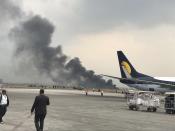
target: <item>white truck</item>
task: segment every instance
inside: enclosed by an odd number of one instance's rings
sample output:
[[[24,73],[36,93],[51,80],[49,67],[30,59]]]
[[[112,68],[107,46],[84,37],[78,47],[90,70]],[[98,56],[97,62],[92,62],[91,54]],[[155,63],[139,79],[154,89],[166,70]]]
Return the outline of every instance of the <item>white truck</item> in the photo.
[[[127,103],[129,107],[130,110],[139,110],[141,108],[146,108],[147,111],[152,112],[156,112],[160,105],[160,99],[157,97],[156,97],[154,92],[146,91],[140,91],[132,93],[131,93],[127,95]]]

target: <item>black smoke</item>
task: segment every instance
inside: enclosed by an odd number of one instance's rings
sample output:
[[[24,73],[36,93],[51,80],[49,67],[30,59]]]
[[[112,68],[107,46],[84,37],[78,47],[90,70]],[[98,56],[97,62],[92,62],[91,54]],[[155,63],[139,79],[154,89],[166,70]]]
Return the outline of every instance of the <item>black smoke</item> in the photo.
[[[101,76],[95,75],[94,71],[88,70],[82,65],[80,60],[79,59],[79,58],[70,59],[63,53],[62,48],[60,45],[56,47],[51,47],[50,45],[52,41],[51,40],[55,27],[46,19],[39,16],[34,16],[24,21],[19,24],[19,25],[12,29],[11,34],[12,37],[15,42],[15,57],[18,58],[22,58],[23,61],[29,61],[40,75],[47,75],[47,77],[52,79],[54,83],[55,82],[59,82],[70,83],[74,85],[82,86],[97,87],[114,87],[112,80],[107,81],[107,83],[103,78],[102,80]]]

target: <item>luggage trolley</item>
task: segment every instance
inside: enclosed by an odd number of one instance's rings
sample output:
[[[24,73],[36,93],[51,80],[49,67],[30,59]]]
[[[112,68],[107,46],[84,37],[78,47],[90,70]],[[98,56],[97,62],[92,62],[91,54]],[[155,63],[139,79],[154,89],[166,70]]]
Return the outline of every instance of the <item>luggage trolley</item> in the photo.
[[[175,114],[175,92],[166,92],[165,95],[165,105],[164,105],[166,113],[169,114]]]
[[[152,112],[156,112],[160,105],[160,100],[159,98],[155,96],[155,92],[145,91],[139,91],[137,92],[128,94],[127,97],[127,104],[130,110],[136,110],[136,111],[140,109],[141,108],[146,108],[147,111]]]

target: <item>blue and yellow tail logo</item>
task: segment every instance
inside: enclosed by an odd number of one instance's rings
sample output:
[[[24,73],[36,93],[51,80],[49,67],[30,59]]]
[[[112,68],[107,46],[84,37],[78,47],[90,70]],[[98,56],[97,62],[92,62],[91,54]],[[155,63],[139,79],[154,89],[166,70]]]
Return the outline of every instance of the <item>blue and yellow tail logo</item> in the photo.
[[[125,61],[122,61],[121,66],[122,64],[122,67],[126,70],[128,74],[131,74],[131,68],[129,64]]]

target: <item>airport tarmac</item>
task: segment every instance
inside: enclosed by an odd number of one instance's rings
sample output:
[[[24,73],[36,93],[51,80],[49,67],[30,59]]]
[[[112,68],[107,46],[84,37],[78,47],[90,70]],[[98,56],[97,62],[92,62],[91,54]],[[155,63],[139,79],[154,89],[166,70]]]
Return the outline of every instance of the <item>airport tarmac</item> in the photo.
[[[159,109],[157,113],[152,113],[144,111],[132,111],[128,110],[125,99],[122,95],[110,94],[107,96],[101,97],[99,93],[93,93],[89,96],[85,96],[83,91],[67,90],[47,90],[45,91],[50,98],[51,105],[48,108],[48,112],[47,116],[45,120],[45,124],[44,131],[175,131],[175,115],[171,115],[165,114],[163,109]],[[5,123],[0,125],[0,131],[35,131],[33,116],[30,116],[30,111],[33,101],[39,90],[35,89],[8,89],[8,93],[10,98],[10,105],[7,113],[4,119]]]

